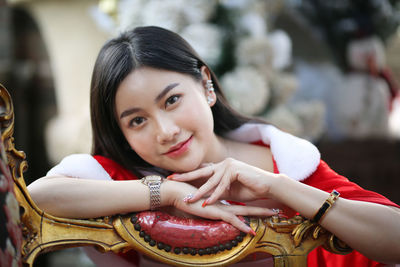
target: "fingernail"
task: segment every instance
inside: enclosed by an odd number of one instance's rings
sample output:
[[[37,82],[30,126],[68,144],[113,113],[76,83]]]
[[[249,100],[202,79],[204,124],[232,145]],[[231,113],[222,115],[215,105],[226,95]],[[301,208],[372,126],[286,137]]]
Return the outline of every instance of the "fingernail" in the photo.
[[[252,229],[248,232],[254,236],[256,236],[256,232]]]
[[[205,207],[208,203],[208,199],[207,199],[202,203],[202,207]]]
[[[167,175],[166,179],[170,179],[169,180],[174,178],[175,174],[172,174],[168,176]]]
[[[188,195],[184,197],[183,201],[187,203],[189,200],[193,198],[193,194],[189,193],[191,194],[188,194]]]

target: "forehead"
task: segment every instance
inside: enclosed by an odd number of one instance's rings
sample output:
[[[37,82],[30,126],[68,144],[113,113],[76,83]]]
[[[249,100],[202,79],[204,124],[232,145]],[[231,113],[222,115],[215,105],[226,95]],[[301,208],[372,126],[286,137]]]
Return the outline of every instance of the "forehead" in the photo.
[[[142,67],[135,70],[128,75],[121,83],[118,88],[116,98],[119,94],[128,92],[133,93],[141,93],[154,91],[154,93],[164,89],[168,85],[172,83],[181,83],[194,82],[191,76],[176,72],[172,71],[158,69],[147,67]]]
[[[137,106],[141,106],[144,104],[149,104],[154,102],[155,97],[169,85],[178,83],[178,88],[189,88],[199,84],[190,75],[177,72],[146,67],[142,67],[133,71],[122,81],[117,90],[115,98],[115,109],[118,114],[122,110],[133,105]]]

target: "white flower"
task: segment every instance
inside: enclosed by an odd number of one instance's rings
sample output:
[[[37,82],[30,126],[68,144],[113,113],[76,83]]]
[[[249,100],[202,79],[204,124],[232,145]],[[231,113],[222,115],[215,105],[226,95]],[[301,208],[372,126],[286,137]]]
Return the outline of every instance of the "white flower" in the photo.
[[[294,104],[290,107],[291,111],[298,117],[302,125],[303,130],[301,136],[309,140],[315,140],[321,137],[324,132],[325,124],[325,106],[323,102],[316,100],[310,101],[298,102]]]
[[[281,30],[276,30],[268,35],[269,41],[271,45],[273,52],[273,59],[272,64],[275,69],[279,69],[279,70],[283,69],[287,67],[291,64],[292,49],[292,45],[291,40],[287,33]]]
[[[250,35],[253,36],[262,36],[266,35],[267,30],[267,26],[266,19],[259,14],[254,12],[250,12],[246,14],[245,14],[238,19],[236,23],[237,28],[245,33]]]
[[[144,6],[141,9],[143,20],[143,25],[150,25],[159,26],[171,30],[175,32],[180,32],[185,25],[187,24],[183,13],[183,9],[185,8],[186,4],[184,0],[165,1],[163,0],[151,0]]]
[[[263,76],[259,74],[259,72],[253,68],[248,67],[236,68],[233,72],[225,74],[220,80],[229,103],[236,109],[241,112],[248,115],[253,115],[262,112],[268,102],[270,94],[269,88]]]
[[[303,132],[303,127],[301,122],[299,118],[291,111],[284,105],[280,105],[278,106],[262,116],[266,121],[274,125],[287,132],[300,137]]]
[[[222,38],[222,31],[216,25],[207,23],[201,23],[197,24],[192,24],[187,27],[181,32],[181,36],[191,44],[192,46],[207,63],[211,65],[215,65],[218,61],[221,54]]]
[[[269,81],[271,89],[273,93],[273,97],[272,102],[273,105],[277,105],[285,103],[292,97],[298,87],[298,79],[292,74],[279,72],[277,73],[273,73]]]
[[[248,65],[255,66],[263,70],[268,69],[272,64],[273,55],[273,51],[269,42],[267,36],[259,36],[257,37],[249,37],[242,40],[239,44],[237,48],[236,53],[237,60],[239,65]]]

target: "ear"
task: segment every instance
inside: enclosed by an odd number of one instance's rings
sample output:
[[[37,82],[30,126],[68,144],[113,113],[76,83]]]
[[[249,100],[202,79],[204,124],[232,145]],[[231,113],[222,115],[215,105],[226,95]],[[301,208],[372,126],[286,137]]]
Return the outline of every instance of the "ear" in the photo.
[[[207,88],[207,81],[212,81],[211,76],[209,69],[205,66],[202,66],[201,68],[202,82],[204,89],[205,96],[208,104],[211,107],[216,103],[217,97],[214,91],[214,89],[212,86],[212,90],[209,90],[208,86]]]
[[[204,83],[205,84],[207,80],[211,80],[211,75],[209,70],[206,66],[202,66],[200,69],[202,77],[202,79]]]

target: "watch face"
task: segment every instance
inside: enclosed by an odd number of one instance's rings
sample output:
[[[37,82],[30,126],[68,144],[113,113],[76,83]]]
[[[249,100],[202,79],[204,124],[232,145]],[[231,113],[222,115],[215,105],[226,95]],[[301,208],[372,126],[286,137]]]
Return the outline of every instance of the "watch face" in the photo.
[[[151,175],[153,176],[146,176],[145,178],[146,182],[150,183],[153,182],[158,182],[162,181],[162,178],[161,177],[156,175]]]

